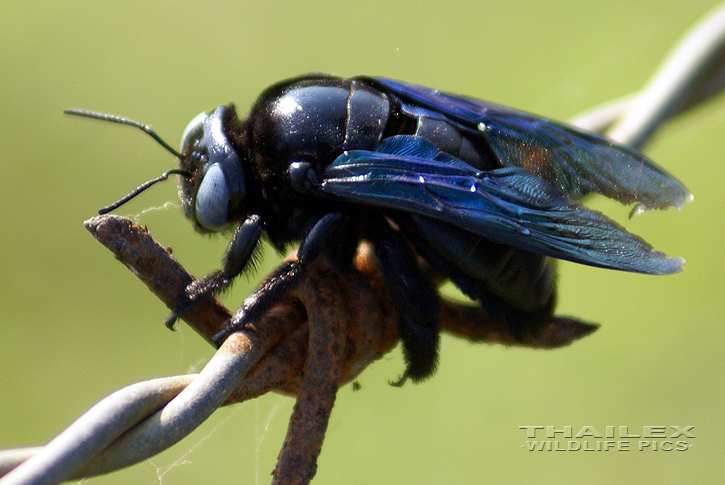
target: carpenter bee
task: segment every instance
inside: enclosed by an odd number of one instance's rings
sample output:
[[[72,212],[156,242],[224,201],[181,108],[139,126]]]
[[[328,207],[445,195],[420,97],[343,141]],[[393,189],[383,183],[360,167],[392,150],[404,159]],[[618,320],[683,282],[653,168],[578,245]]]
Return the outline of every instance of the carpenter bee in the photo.
[[[135,126],[147,132],[180,160],[180,167],[146,183],[100,213],[113,210],[151,185],[177,173],[184,213],[201,234],[235,230],[220,269],[192,283],[166,323],[171,326],[196,300],[225,291],[250,263],[263,235],[280,251],[294,242],[300,243],[296,260],[283,263],[250,296],[214,340],[219,346],[226,337],[258,318],[304,277],[306,269],[319,256],[342,268],[349,268],[360,239],[373,244],[387,285],[400,314],[399,330],[407,367],[400,381],[419,381],[433,375],[437,365],[439,340],[437,290],[421,271],[417,256],[445,275],[470,298],[480,303],[491,318],[500,319],[519,337],[535,332],[552,317],[556,300],[555,259],[562,259],[599,267],[648,274],[669,274],[681,271],[683,260],[666,256],[603,215],[577,202],[588,193],[599,193],[626,204],[636,203],[634,211],[681,206],[692,197],[684,185],[641,153],[606,138],[558,122],[483,101],[384,78],[363,76],[345,79],[318,73],[280,82],[265,90],[243,120],[231,104],[194,117],[183,134],[180,153],[169,146],[149,127],[124,118],[76,110],[67,113]]]

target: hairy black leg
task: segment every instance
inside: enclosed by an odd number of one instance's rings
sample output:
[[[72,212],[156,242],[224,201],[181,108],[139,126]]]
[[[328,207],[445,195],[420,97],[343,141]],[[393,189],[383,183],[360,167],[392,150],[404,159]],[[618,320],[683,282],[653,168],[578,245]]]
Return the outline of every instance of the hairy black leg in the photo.
[[[263,223],[258,215],[252,215],[239,225],[223,257],[223,268],[192,282],[186,289],[183,295],[177,303],[172,313],[164,322],[166,326],[172,329],[176,321],[192,304],[205,298],[219,294],[230,287],[234,279],[245,270],[253,256],[261,236]]]
[[[420,270],[414,254],[399,232],[394,230],[384,221],[380,221],[375,231],[374,243],[386,283],[400,314],[400,322],[399,331],[407,367],[404,373],[394,385],[402,385],[408,378],[418,383],[434,374],[438,363],[439,331],[439,309],[437,292]]]
[[[340,229],[347,219],[345,215],[338,213],[330,213],[320,218],[303,240],[299,247],[296,260],[285,262],[270,275],[265,280],[245,301],[243,305],[234,315],[226,328],[213,337],[213,341],[218,347],[230,335],[239,330],[246,324],[259,318],[267,311],[286,293],[295,287],[304,277],[306,269],[321,253],[327,249],[332,234]]]
[[[552,317],[556,301],[555,261],[547,257],[498,244],[444,223],[419,216],[407,214],[396,214],[395,221],[404,231],[418,253],[434,267],[446,275],[461,291],[472,299],[479,302],[490,318],[506,325],[511,335],[518,341],[537,335],[539,331]]]

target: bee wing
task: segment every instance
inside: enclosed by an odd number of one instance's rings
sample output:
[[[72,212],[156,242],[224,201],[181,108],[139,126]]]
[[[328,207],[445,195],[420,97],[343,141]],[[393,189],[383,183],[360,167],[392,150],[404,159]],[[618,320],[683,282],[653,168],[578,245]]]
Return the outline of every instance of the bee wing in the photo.
[[[524,169],[516,167],[480,172],[461,161],[437,150],[433,145],[419,137],[400,135],[383,140],[376,151],[355,150],[347,152],[337,158],[321,175],[318,190],[328,197],[369,205],[412,212],[447,222],[496,242],[544,255],[594,266],[648,274],[668,274],[680,271],[683,261],[654,250],[650,245],[598,212],[590,210],[564,196],[555,187]]]
[[[448,121],[472,138],[483,138],[489,145],[503,167],[518,167],[523,168],[549,182],[565,195],[578,196],[596,192],[626,204],[640,202],[639,209],[681,207],[692,197],[687,188],[673,176],[641,153],[607,138],[572,126],[488,102],[438,91],[416,85],[383,78],[372,79],[401,100],[402,110],[413,116],[425,116]]]

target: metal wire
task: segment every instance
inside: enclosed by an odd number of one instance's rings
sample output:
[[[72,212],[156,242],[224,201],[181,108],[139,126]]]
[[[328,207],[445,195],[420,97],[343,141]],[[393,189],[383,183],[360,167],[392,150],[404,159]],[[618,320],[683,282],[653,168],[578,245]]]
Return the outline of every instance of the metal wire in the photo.
[[[199,374],[177,376],[141,382],[119,390],[100,401],[48,444],[29,457],[7,455],[7,460],[26,460],[1,479],[2,484],[51,484],[110,472],[143,461],[176,443],[194,430],[218,408],[236,388],[263,351],[263,347],[245,334],[239,333],[229,338]],[[243,353],[232,349],[244,346]]]
[[[195,376],[187,375],[141,382],[122,389],[108,396],[94,406],[54,439],[30,457],[21,465],[3,478],[3,484],[48,484],[59,483],[71,478],[100,452],[116,440],[122,434],[137,423],[164,406],[189,384]]]
[[[0,451],[0,485],[54,484],[69,480],[106,473],[145,460],[176,443],[202,423],[237,387],[265,348],[251,335],[237,334],[223,345],[199,375],[187,375],[150,380],[129,386],[110,395],[94,406],[44,447]],[[667,119],[680,114],[709,99],[725,87],[725,5],[716,9],[692,29],[677,46],[642,92],[607,104],[575,118],[572,123],[590,131],[605,132],[614,139],[634,147],[642,146]]]

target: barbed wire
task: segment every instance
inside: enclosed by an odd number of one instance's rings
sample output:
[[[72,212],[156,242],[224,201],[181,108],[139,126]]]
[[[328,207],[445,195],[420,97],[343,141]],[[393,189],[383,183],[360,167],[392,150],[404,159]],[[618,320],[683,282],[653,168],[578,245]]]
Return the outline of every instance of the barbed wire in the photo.
[[[298,396],[274,474],[273,483],[308,483],[315,474],[317,461],[338,387],[354,379],[366,366],[392,349],[397,341],[397,315],[370,247],[362,243],[352,273],[343,274],[320,261],[315,263],[307,280],[262,318],[227,340],[200,373],[151,380],[128,386],[104,398],[45,446],[0,451],[0,485],[52,484],[107,473],[146,460],[182,439],[209,417],[219,406],[246,401],[272,390]],[[695,26],[671,53],[645,88],[639,93],[610,102],[575,118],[572,123],[585,129],[602,133],[636,148],[642,146],[665,121],[687,111],[711,98],[725,86],[725,6],[720,6]],[[193,279],[165,248],[131,220],[116,216],[102,216],[86,221],[86,228],[157,295],[170,309]],[[557,316],[539,334],[530,336],[522,343],[516,341],[505,326],[486,318],[481,309],[441,299],[441,327],[446,332],[475,341],[543,348],[561,347],[593,332],[597,326]],[[209,343],[232,313],[216,299],[210,299],[191,309],[183,319]],[[443,278],[428,268],[428,276],[438,284]]]

